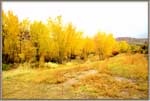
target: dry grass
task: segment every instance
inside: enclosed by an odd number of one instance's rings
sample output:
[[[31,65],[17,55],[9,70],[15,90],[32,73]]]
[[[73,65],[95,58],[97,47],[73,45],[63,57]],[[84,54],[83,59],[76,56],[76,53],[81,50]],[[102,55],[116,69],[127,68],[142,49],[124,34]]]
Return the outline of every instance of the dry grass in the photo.
[[[107,99],[115,98],[118,99],[118,98],[123,99],[134,99],[147,98],[148,96],[148,62],[146,58],[143,54],[133,54],[135,55],[127,54],[121,54],[119,55],[111,58],[100,62],[98,62],[90,66],[96,67],[96,68],[99,72],[99,74],[91,75],[81,80],[80,83],[74,85],[74,87],[78,93],[87,93],[88,91],[89,95],[88,96],[92,95],[91,96],[91,98],[98,98],[102,96],[103,97]],[[117,80],[116,81],[115,77],[121,79]],[[84,88],[84,92],[81,88],[80,87]]]
[[[143,54],[139,54],[129,55],[131,54],[128,55],[120,56],[120,62],[115,62],[116,60],[115,61],[112,59],[111,58],[110,63],[107,63],[108,65],[109,70],[113,73],[111,74],[113,74],[126,77],[135,79],[139,79],[137,80],[142,79],[147,80],[148,78],[148,61],[144,55]],[[119,57],[118,60],[119,61]]]
[[[69,78],[70,76],[71,77],[77,73],[78,72],[89,70],[90,68],[85,65],[83,65],[81,66],[66,67],[63,68],[62,66],[62,68],[46,70],[38,73],[37,74],[32,80],[34,82],[39,83],[43,82],[41,83],[45,82],[43,83],[48,83],[55,84],[65,82],[68,78],[67,78],[68,76],[64,76],[69,74]]]
[[[105,99],[113,99],[111,98],[118,99],[134,99],[147,98],[147,91],[145,88],[143,91],[138,89],[141,89],[140,86],[137,85],[131,82],[127,81],[119,81],[115,80],[112,76],[105,74],[97,74],[95,75],[90,75],[87,77],[83,79],[81,79],[79,83],[74,85],[73,86],[75,90],[75,92],[88,94],[89,97],[90,95],[90,99],[96,98],[94,99],[96,99],[102,96]],[[82,86],[82,90],[81,88]]]
[[[22,64],[18,69],[7,71],[3,71],[3,79],[2,77],[3,83],[3,89],[2,87],[3,93],[3,98],[9,98],[38,99],[46,99],[50,98],[55,99],[63,99],[67,98],[78,99],[113,99],[111,98],[120,99],[135,99],[133,98],[140,99],[146,99],[148,96],[148,85],[147,81],[148,73],[147,68],[148,65],[146,57],[142,54],[121,54],[114,57],[107,59],[103,61],[97,61],[93,62],[89,60],[86,62],[82,64],[77,64],[77,62],[65,63],[67,64],[61,65],[55,64],[55,68],[43,69],[42,68],[36,69],[32,69],[30,68],[30,64]],[[85,71],[89,71],[90,70],[94,70],[99,71],[95,74],[91,74],[86,76],[82,78],[77,82],[71,86],[67,86],[63,88],[64,90],[62,94],[62,88],[63,86],[61,84],[72,78],[76,78],[79,75],[86,73]]]

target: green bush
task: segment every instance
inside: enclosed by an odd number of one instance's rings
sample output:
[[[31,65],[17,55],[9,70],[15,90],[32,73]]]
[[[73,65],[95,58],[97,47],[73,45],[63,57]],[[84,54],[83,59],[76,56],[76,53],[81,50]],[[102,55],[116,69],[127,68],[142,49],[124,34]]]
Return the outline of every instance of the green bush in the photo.
[[[2,70],[5,70],[3,71],[11,69],[11,64],[2,64]]]

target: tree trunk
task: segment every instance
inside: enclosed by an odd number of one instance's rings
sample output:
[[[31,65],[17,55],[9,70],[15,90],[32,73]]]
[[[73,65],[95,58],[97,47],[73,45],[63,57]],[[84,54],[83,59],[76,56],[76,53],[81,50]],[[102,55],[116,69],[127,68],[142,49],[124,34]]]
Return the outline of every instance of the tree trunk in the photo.
[[[62,52],[59,51],[58,63],[62,64],[63,59]]]

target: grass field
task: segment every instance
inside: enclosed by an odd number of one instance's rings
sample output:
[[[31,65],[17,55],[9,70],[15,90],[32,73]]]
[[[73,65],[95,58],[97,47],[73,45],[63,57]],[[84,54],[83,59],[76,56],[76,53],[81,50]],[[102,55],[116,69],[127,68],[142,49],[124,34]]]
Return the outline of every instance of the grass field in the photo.
[[[43,67],[36,69],[31,69],[30,64],[26,63],[22,64],[16,69],[5,71],[2,72],[2,91],[3,91],[2,95],[3,99],[147,99],[148,97],[148,60],[146,56],[142,54],[121,54],[102,61],[95,61],[91,58],[84,62],[80,62],[76,60],[69,62],[65,64],[45,63]]]

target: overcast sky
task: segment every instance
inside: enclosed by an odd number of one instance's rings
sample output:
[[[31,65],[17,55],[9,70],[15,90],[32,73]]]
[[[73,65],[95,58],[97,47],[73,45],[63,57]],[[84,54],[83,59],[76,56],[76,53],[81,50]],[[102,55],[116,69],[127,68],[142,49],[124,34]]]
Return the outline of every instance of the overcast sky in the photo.
[[[28,17],[30,21],[37,20],[41,20],[46,23],[47,18],[50,17],[54,18],[59,15],[62,15],[63,21],[66,22],[71,22],[76,26],[78,30],[80,30],[84,31],[85,35],[92,36],[98,31],[100,31],[108,33],[113,33],[114,37],[129,37],[144,38],[148,36],[148,2],[96,2],[53,2],[55,1],[47,2],[26,2],[17,2],[12,2],[8,1],[10,2],[2,2],[2,10],[3,8],[6,13],[8,10],[12,10],[19,18],[21,20]]]

